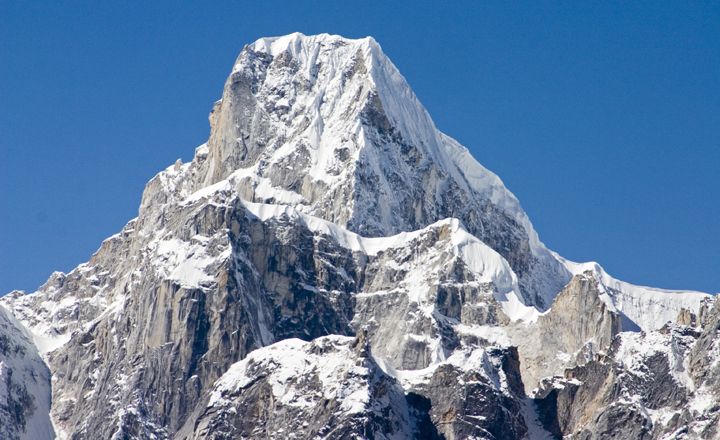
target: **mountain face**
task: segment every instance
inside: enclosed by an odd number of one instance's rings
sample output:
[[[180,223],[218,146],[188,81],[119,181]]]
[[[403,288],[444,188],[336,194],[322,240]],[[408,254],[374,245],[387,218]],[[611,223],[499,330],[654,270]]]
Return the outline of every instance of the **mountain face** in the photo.
[[[147,183],[137,218],[104,242],[90,260],[67,274],[55,273],[36,293],[12,292],[0,299],[0,431],[3,438],[122,439],[344,438],[515,439],[577,438],[582,439],[674,439],[719,438],[720,396],[720,303],[708,294],[638,287],[613,279],[596,263],[572,263],[545,248],[516,198],[460,144],[438,130],[397,69],[372,38],[350,40],[334,35],[263,38],[243,49],[210,116],[211,134],[190,163],[176,162]]]
[[[0,309],[0,438],[40,439],[53,437],[53,429],[49,415],[51,399],[50,380],[50,373],[24,329],[4,308]]]

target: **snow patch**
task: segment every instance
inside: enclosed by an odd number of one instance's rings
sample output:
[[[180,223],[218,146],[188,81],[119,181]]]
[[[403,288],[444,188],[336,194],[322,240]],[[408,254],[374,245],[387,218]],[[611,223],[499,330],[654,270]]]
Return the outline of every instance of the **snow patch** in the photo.
[[[371,400],[368,391],[368,381],[371,373],[367,367],[357,364],[357,355],[352,352],[352,344],[355,338],[339,336],[326,336],[310,342],[294,339],[283,340],[251,352],[245,359],[232,365],[215,383],[207,407],[220,406],[230,406],[232,397],[261,377],[270,384],[274,397],[283,405],[304,407],[316,405],[317,396],[305,389],[307,378],[317,377],[319,381],[318,389],[324,399],[340,402],[342,411],[349,414],[363,412]]]
[[[155,252],[156,258],[151,259],[163,278],[175,281],[187,288],[199,288],[214,282],[215,276],[210,270],[217,267],[219,263],[229,258],[232,250],[228,246],[217,255],[208,254],[208,248],[202,241],[188,242],[173,238],[166,240],[159,241],[155,245]]]

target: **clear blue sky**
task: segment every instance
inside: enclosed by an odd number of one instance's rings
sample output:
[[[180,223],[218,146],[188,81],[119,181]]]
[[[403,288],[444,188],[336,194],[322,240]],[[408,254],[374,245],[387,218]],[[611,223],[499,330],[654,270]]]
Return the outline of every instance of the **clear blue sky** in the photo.
[[[179,158],[187,160],[208,135],[207,116],[241,47],[257,38],[299,31],[307,34],[327,32],[353,37],[373,35],[400,69],[443,131],[459,139],[518,196],[547,246],[574,260],[598,260],[611,274],[634,283],[720,292],[720,2],[395,2],[242,2],[102,2],[15,2],[0,0],[0,294],[15,288],[33,290],[54,270],[68,271],[88,258],[103,240],[136,214],[144,182]]]

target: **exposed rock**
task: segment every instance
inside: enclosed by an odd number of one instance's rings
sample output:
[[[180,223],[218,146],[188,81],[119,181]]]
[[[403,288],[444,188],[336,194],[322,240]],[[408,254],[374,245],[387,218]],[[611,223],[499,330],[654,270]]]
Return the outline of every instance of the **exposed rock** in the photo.
[[[518,368],[517,350],[512,349],[490,351],[485,354],[485,359],[496,367],[495,376],[489,376],[478,369],[465,370],[464,368],[450,364],[445,364],[438,367],[427,382],[414,387],[412,392],[421,394],[430,400],[430,418],[446,440],[452,440],[469,438],[507,440],[524,438],[528,431],[521,407],[524,396],[523,387]]]
[[[519,326],[514,329],[519,335],[516,339],[519,344],[520,357],[526,389],[528,393],[538,386],[540,380],[566,368],[581,364],[594,357],[596,353],[606,352],[612,340],[621,330],[621,316],[601,299],[602,294],[598,281],[589,273],[574,276],[570,282],[556,297],[549,312],[539,317],[535,326]]]
[[[691,311],[683,307],[678,314],[678,318],[674,321],[679,325],[686,326],[691,326],[695,327],[698,323],[697,319],[697,315]]]
[[[720,414],[717,382],[705,382],[694,375],[694,371],[717,372],[717,366],[693,368],[696,353],[702,352],[705,360],[713,359],[716,364],[720,356],[702,345],[711,333],[717,339],[717,329],[711,325],[699,333],[689,326],[666,326],[663,330],[645,334],[623,333],[616,337],[607,356],[599,355],[587,364],[566,370],[565,376],[545,380],[536,395],[541,420],[546,429],[558,437],[570,435],[574,438],[593,439],[625,438],[632,439],[658,439],[671,438],[686,439],[717,438],[716,423]]]

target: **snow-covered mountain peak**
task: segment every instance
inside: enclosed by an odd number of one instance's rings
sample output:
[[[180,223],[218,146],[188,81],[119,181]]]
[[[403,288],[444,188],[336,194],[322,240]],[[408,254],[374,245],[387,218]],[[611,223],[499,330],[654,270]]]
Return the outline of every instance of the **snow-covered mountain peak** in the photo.
[[[317,56],[317,51],[323,48],[334,50],[344,47],[350,47],[354,49],[361,48],[366,48],[379,47],[378,43],[370,36],[359,39],[351,39],[336,35],[325,33],[309,36],[299,32],[295,32],[287,35],[272,37],[264,37],[260,38],[248,46],[252,51],[266,53],[274,57],[286,51],[290,52],[293,57],[298,58],[312,54],[312,56]]]
[[[332,182],[332,153],[341,147],[350,148],[351,155],[359,149],[378,145],[365,139],[364,126],[373,125],[396,138],[400,136],[408,143],[426,153],[427,158],[443,165],[444,169],[454,171],[446,154],[442,153],[442,139],[429,115],[398,70],[384,53],[378,43],[370,37],[359,39],[349,39],[334,35],[323,34],[311,36],[295,33],[285,36],[260,39],[244,48],[233,67],[232,75],[242,77],[250,74],[255,99],[266,101],[265,110],[280,111],[280,120],[291,129],[289,135],[302,138],[302,146],[295,142],[294,147],[308,147],[318,153],[312,154],[314,178],[324,182]],[[357,139],[349,145],[342,136],[354,134]],[[280,151],[274,155],[280,159],[292,151]],[[264,146],[273,150],[273,144]]]
[[[386,126],[382,129],[394,131],[395,136],[402,136],[405,142],[423,151],[427,155],[426,159],[441,165],[442,169],[454,175],[459,184],[466,189],[473,184],[465,181],[450,157],[444,144],[451,141],[438,131],[432,119],[403,76],[373,38],[349,39],[337,35],[321,34],[309,36],[296,32],[285,36],[261,38],[244,49],[233,68],[233,73],[240,72],[248,68],[254,58],[248,54],[264,54],[273,58],[270,62],[292,67],[280,73],[282,77],[292,74],[295,82],[299,79],[306,80],[313,86],[310,92],[314,97],[313,101],[320,107],[326,107],[334,113],[321,112],[321,122],[339,117],[354,124],[359,117],[365,126],[376,122]],[[333,147],[334,139],[323,143],[318,130],[311,130],[307,139],[315,149]],[[339,97],[346,87],[353,91],[351,103],[334,102],[330,105],[325,105]],[[281,85],[280,77],[273,75],[264,79],[273,88]],[[349,112],[344,104],[355,104],[359,102],[364,104]],[[362,87],[358,90],[348,86],[351,82],[362,82]],[[371,141],[359,144],[360,148],[375,146]],[[327,180],[327,175],[320,173],[315,177]],[[368,120],[367,116],[373,116],[382,120]],[[336,106],[341,104],[342,113]],[[478,191],[484,188],[474,187]],[[281,105],[286,102],[280,99]]]
[[[104,242],[90,260],[66,274],[56,273],[35,293],[14,292],[0,299],[0,398],[9,394],[7,412],[0,404],[0,438],[24,430],[30,438],[80,438],[206,439],[222,437],[347,438],[360,435],[378,438],[442,438],[535,439],[607,432],[602,438],[670,438],[664,434],[705,430],[700,438],[714,438],[718,424],[720,303],[699,292],[674,292],[630,285],[610,277],[597,263],[573,263],[545,249],[516,198],[458,142],[440,132],[401,74],[372,38],[352,40],[326,34],[311,36],[297,34],[261,39],[243,49],[210,116],[211,134],[190,163],[175,162],[146,185],[138,216]],[[51,418],[7,425],[29,415],[46,415],[52,392]]]
[[[287,36],[261,39],[243,49],[210,116],[211,135],[206,148],[199,152],[190,171],[195,183],[188,188],[197,191],[233,177],[235,190],[252,202],[293,204],[301,211],[327,220],[365,236],[384,236],[422,228],[444,218],[455,217],[462,221],[470,233],[501,254],[516,272],[526,303],[545,309],[556,292],[569,280],[570,274],[543,246],[517,199],[496,175],[481,166],[461,144],[440,132],[400,72],[372,38],[353,40],[331,35],[307,36],[295,33]]]

